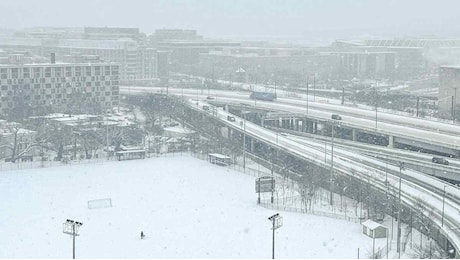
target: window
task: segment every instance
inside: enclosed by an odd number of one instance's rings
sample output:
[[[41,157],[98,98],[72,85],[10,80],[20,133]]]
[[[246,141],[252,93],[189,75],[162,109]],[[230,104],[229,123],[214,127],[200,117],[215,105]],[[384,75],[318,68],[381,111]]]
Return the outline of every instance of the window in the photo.
[[[51,78],[51,68],[50,67],[46,67],[45,70],[45,77],[49,78],[50,76]]]
[[[90,75],[91,77],[91,67],[85,67],[85,75],[89,77]]]
[[[76,77],[80,77],[81,75],[81,67],[75,67],[75,75]]]
[[[72,77],[72,68],[70,67],[65,67],[65,76],[68,77]]]

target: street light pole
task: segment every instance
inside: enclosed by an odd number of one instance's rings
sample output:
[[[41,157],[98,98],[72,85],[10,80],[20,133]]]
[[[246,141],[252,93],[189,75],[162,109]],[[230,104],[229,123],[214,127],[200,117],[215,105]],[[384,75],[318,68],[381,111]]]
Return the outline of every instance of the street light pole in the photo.
[[[377,102],[377,92],[375,87],[374,86],[374,91],[375,107],[375,126],[377,129],[377,121],[378,123],[377,118],[378,107]]]
[[[307,74],[306,85],[306,113],[308,116],[308,110],[309,94],[308,96],[309,92],[309,81],[308,83],[309,78]]]
[[[106,121],[106,145],[107,155],[107,159],[108,161],[110,157],[109,150],[109,143],[108,128],[108,121]]]
[[[246,158],[246,151],[245,153],[246,147],[246,117],[244,113],[243,116],[244,121],[243,130],[243,167],[245,170]]]
[[[331,150],[331,159],[330,176],[330,204],[332,207],[333,203],[333,179],[334,161],[333,163],[334,155],[334,134],[335,122],[333,122],[332,127],[332,133]]]
[[[402,171],[404,168],[404,164],[405,163],[401,162],[399,164],[399,170],[400,168],[399,175],[399,193],[398,198],[399,196],[398,216],[398,228],[397,232],[398,236],[397,237],[397,251],[400,259],[401,257],[401,244],[400,246],[401,240],[401,198],[401,189],[402,175]]]
[[[456,95],[457,91],[457,88],[454,88],[454,94],[452,103],[453,119],[454,124],[456,120],[455,113],[456,115],[456,109],[457,93]]]
[[[442,209],[442,223],[441,227],[443,227],[444,219],[444,213],[445,203],[446,189],[446,185],[444,185],[443,194]]]

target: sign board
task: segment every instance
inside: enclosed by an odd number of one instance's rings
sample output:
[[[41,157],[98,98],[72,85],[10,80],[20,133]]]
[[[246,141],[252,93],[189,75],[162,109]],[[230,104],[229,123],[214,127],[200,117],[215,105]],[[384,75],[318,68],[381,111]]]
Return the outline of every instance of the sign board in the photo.
[[[257,179],[256,178],[255,187],[256,193],[265,192],[270,192],[274,191],[275,185],[275,181],[273,177],[265,176]]]

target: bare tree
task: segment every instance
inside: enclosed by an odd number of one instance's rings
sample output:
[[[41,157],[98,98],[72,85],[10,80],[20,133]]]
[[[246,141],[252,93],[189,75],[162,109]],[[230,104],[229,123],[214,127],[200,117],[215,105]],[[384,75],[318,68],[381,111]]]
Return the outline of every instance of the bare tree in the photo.
[[[6,138],[4,142],[1,147],[9,150],[12,152],[9,156],[10,161],[14,163],[25,154],[29,153],[33,148],[39,146],[43,145],[44,141],[37,136],[35,132],[27,129],[24,129],[20,123],[12,122],[6,123],[6,128],[8,131],[9,138]]]

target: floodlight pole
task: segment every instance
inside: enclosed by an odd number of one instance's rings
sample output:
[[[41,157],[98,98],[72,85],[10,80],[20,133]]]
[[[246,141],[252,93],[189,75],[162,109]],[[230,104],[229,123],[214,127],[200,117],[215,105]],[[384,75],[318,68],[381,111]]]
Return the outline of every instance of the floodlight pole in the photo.
[[[72,224],[72,228],[73,244],[73,259],[75,259],[75,239],[76,235],[75,230],[75,223]]]
[[[272,259],[275,259],[275,219],[273,216],[272,221]]]
[[[83,223],[69,219],[68,218],[64,224],[64,228],[63,233],[70,235],[72,235],[72,256],[74,260],[75,258],[75,238],[78,234],[77,235],[78,229],[76,229],[83,225]],[[69,228],[71,228],[71,232],[68,231]]]
[[[276,224],[277,220],[281,220],[282,218],[279,214],[278,212],[277,214],[273,215],[268,218],[272,223],[272,259],[275,259],[275,229],[276,229],[282,226],[281,225],[279,222],[277,226]]]

